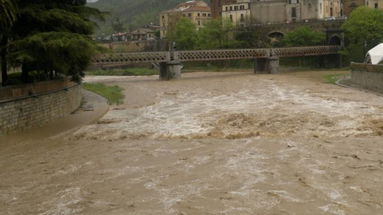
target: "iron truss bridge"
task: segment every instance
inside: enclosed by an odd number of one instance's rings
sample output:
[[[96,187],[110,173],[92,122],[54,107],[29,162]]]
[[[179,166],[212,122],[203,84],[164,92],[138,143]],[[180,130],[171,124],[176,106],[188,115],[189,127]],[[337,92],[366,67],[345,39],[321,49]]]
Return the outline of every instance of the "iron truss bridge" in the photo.
[[[231,49],[209,50],[181,51],[150,52],[113,53],[101,54],[92,59],[92,65],[97,66],[120,66],[141,63],[155,63],[170,62],[174,61],[181,62],[206,61],[233,60],[242,59],[270,58],[271,57],[289,57],[312,56],[316,56],[337,54],[340,49],[340,46],[313,46],[309,47],[299,47],[277,48],[242,49]]]

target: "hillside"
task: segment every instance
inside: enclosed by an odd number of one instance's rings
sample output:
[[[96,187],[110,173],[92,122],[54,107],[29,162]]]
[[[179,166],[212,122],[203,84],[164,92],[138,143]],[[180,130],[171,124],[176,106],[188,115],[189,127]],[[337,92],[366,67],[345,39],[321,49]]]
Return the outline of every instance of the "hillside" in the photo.
[[[172,8],[181,2],[185,2],[187,0],[99,0],[93,4],[88,1],[89,6],[97,8],[103,11],[109,11],[110,15],[105,23],[100,23],[101,32],[110,33],[113,31],[111,26],[112,20],[116,20],[118,18],[127,30],[147,24],[151,22],[158,24],[159,16],[160,11]]]

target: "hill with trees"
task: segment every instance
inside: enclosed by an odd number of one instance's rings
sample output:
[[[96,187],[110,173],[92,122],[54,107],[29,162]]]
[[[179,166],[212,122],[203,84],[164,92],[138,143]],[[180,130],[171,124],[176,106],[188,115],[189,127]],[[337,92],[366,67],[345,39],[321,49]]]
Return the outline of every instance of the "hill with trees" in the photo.
[[[164,10],[170,9],[174,7],[178,4],[186,0],[99,0],[95,2],[88,1],[88,6],[97,8],[105,12],[109,12],[109,15],[104,23],[100,23],[100,32],[108,33],[112,33],[114,31],[112,26],[116,26],[116,29],[122,30],[130,30],[150,23],[154,23],[158,24],[159,20],[159,13]]]

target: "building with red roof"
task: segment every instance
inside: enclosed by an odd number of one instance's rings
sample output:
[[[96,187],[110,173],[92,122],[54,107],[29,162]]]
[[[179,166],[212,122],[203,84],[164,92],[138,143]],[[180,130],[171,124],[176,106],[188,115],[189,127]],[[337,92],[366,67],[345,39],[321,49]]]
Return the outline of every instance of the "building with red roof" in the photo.
[[[203,27],[206,22],[211,19],[211,12],[210,8],[208,4],[202,1],[197,1],[193,0],[178,4],[176,7],[170,10],[164,11],[160,13],[160,33],[161,39],[166,38],[170,32],[174,30],[176,25],[179,20],[183,17],[189,18],[197,27],[197,29]]]

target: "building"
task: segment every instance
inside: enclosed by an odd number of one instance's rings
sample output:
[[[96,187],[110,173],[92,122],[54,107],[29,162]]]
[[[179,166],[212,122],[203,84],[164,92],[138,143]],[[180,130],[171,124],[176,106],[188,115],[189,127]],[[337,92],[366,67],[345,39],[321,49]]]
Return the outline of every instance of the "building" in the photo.
[[[301,20],[301,10],[299,0],[264,0],[262,1],[252,1],[250,5],[251,15],[251,22],[254,24],[260,24],[281,23],[287,23],[296,21]]]
[[[236,3],[236,0],[210,0],[211,13],[213,18],[221,18],[222,14],[222,7],[223,5]]]
[[[144,40],[154,40],[156,39],[155,32],[154,30],[147,28],[140,28],[131,32],[131,39],[135,41]]]
[[[260,24],[283,23],[288,23],[300,21],[316,20],[339,17],[343,15],[341,0],[252,0],[250,4],[250,8],[251,20],[252,24]]]
[[[250,23],[251,18],[250,7],[250,0],[237,0],[235,3],[225,4],[222,7],[222,18],[225,19],[229,20],[236,26],[244,27],[249,25]]]
[[[350,15],[352,11],[358,7],[363,6],[366,4],[366,0],[343,0],[343,15],[348,16]]]
[[[366,6],[367,6],[371,8],[379,9],[383,9],[383,0],[366,0]]]
[[[211,19],[211,12],[210,8],[207,3],[201,1],[197,1],[188,1],[184,3],[179,4],[173,9],[166,11],[160,12],[160,35],[161,39],[166,38],[169,32],[173,31],[179,19],[183,17],[189,18],[197,27],[197,29],[203,27],[206,22]]]

